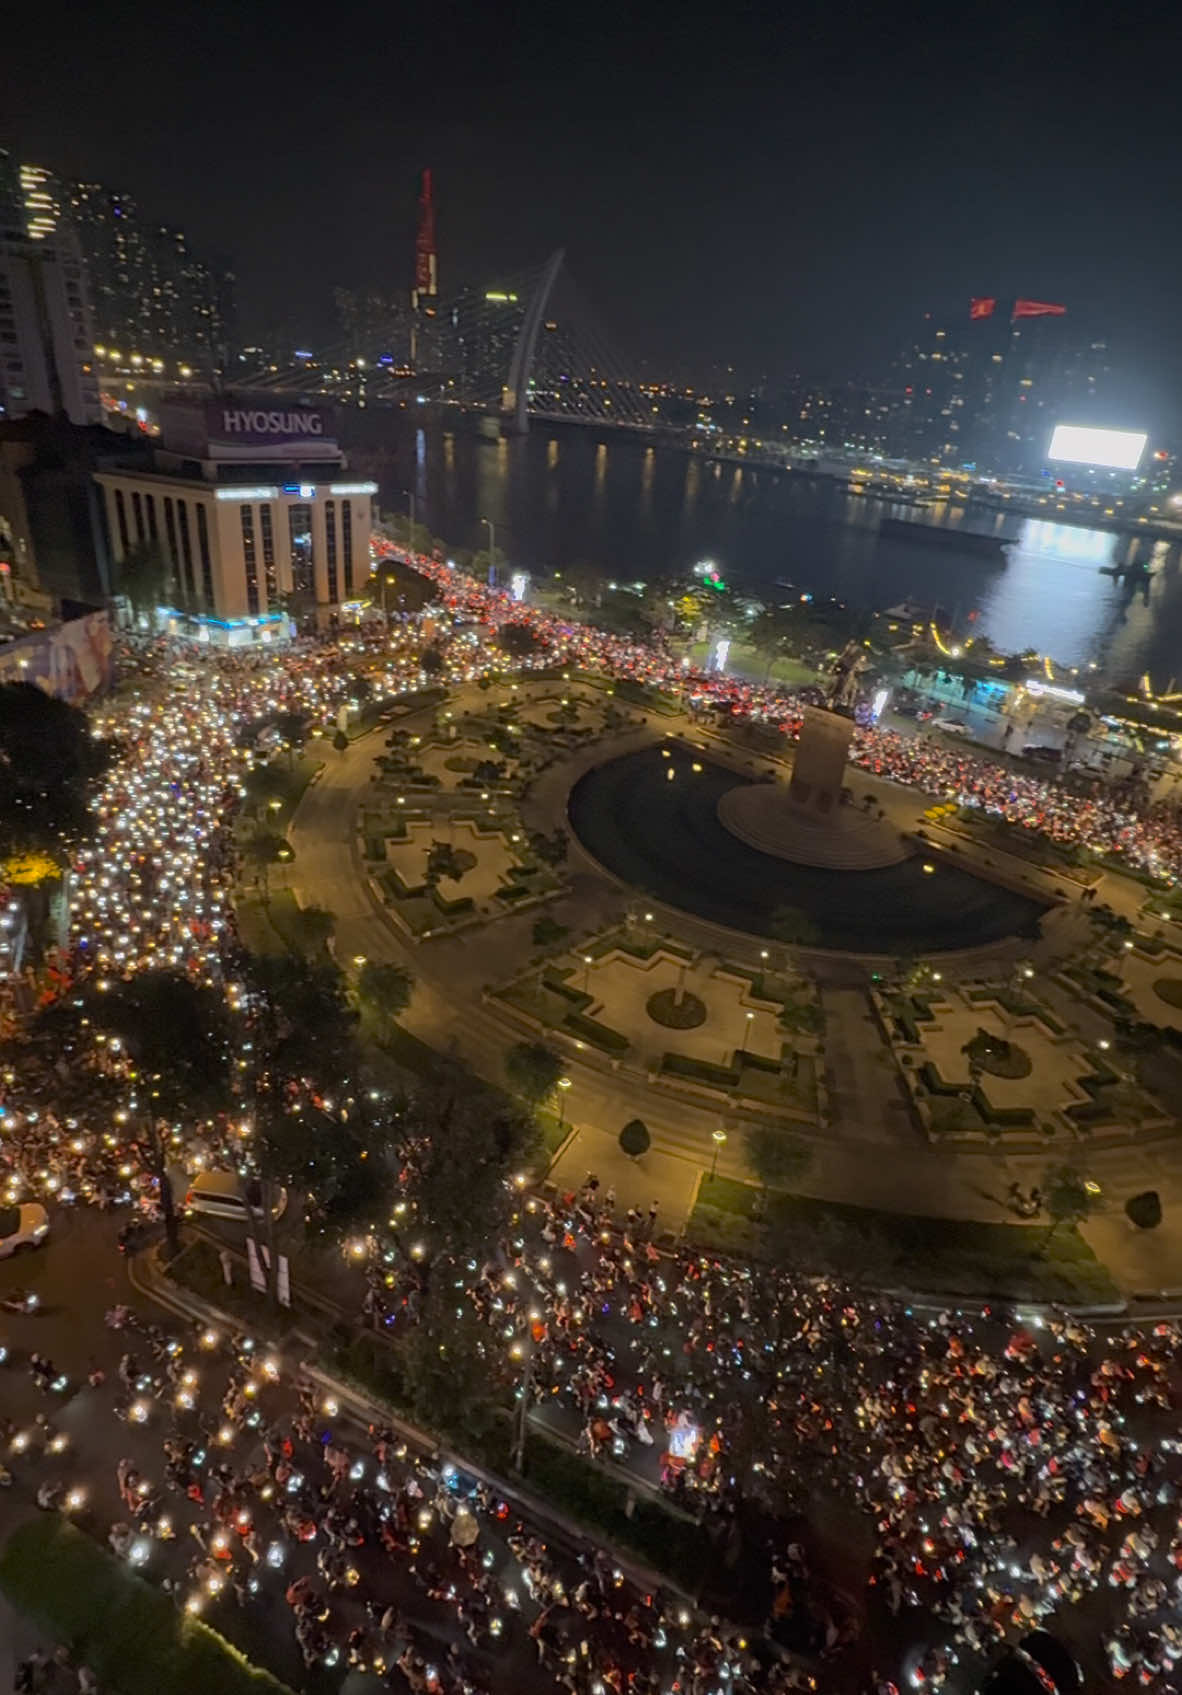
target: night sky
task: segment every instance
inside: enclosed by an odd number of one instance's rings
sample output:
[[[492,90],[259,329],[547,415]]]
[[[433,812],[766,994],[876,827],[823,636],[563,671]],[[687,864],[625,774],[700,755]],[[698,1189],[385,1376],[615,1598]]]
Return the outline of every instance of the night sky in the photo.
[[[436,169],[441,286],[494,282],[565,244],[573,274],[624,351],[679,370],[735,362],[744,373],[804,370],[824,378],[874,372],[891,356],[922,309],[984,293],[1060,300],[1098,324],[1145,379],[1147,409],[1182,375],[1179,293],[1182,123],[1174,84],[1182,40],[1178,9],[1120,6],[1091,23],[1085,4],[985,6],[668,6],[402,5],[227,3],[93,7],[42,0],[7,28],[1,135],[26,158],[118,186],[236,266],[243,328],[315,336],[329,333],[333,284],[401,290],[409,286],[416,172],[425,163]]]

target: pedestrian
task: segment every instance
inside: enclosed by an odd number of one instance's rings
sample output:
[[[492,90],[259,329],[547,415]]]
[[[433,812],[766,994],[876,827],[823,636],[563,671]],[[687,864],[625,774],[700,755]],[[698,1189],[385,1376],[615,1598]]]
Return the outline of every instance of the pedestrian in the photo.
[[[659,1203],[657,1199],[653,1199],[648,1211],[648,1235],[651,1238],[655,1231],[655,1226],[659,1208]]]

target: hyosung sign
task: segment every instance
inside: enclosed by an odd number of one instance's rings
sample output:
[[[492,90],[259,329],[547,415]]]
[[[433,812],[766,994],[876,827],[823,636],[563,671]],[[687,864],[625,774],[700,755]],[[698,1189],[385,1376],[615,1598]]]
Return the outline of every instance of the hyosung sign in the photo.
[[[339,459],[335,413],[331,406],[303,404],[270,394],[228,394],[195,405],[162,408],[162,431],[166,448],[205,459],[271,462]]]

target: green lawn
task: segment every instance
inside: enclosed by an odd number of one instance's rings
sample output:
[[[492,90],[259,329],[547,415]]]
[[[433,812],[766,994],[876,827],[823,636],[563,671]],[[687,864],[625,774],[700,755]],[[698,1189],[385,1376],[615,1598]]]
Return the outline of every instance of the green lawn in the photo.
[[[970,1296],[1000,1296],[1091,1304],[1120,1298],[1111,1277],[1077,1231],[1061,1228],[1048,1241],[1049,1227],[985,1223],[895,1213],[773,1192],[768,1198],[765,1217],[760,1218],[760,1190],[730,1179],[704,1178],[687,1231],[689,1239],[724,1250],[832,1270],[850,1278]]]
[[[247,798],[240,815],[241,823],[247,834],[253,834],[256,825],[278,834],[285,834],[300,800],[313,777],[323,768],[324,759],[303,755],[289,763],[286,754],[278,754],[267,764],[267,778],[263,779],[260,772],[253,780],[259,784],[260,799]],[[275,793],[266,792],[269,798],[262,798],[264,780],[272,785]],[[248,795],[252,788],[252,779],[249,775],[246,781]],[[268,803],[273,799],[278,803],[274,808]]]
[[[786,655],[778,659],[772,665],[769,674],[767,658],[748,644],[734,642],[730,648],[726,668],[728,673],[759,681],[767,680],[789,686],[816,682],[818,678],[817,666]],[[701,642],[691,645],[688,651],[692,664],[702,668],[707,662],[715,644]]]
[[[546,1108],[537,1110],[536,1116],[541,1129],[543,1146],[546,1156],[547,1167],[571,1132],[570,1120],[564,1118],[560,1119],[558,1113]]]
[[[284,942],[269,918],[267,908],[260,897],[240,895],[235,899],[235,908],[241,940],[244,947],[253,954],[279,953],[284,951]]]
[[[328,956],[320,943],[309,938],[301,917],[301,909],[292,891],[286,888],[273,889],[266,903],[258,895],[240,896],[235,905],[243,945],[253,953],[276,954],[286,951],[324,961]]]
[[[286,1695],[286,1686],[248,1661],[237,1649],[206,1625],[180,1612],[168,1597],[138,1577],[72,1525],[55,1515],[39,1517],[16,1528],[0,1555],[0,1587],[14,1607],[37,1623],[52,1639],[67,1646],[74,1659],[91,1667],[106,1695],[207,1695],[216,1688],[218,1695]]]

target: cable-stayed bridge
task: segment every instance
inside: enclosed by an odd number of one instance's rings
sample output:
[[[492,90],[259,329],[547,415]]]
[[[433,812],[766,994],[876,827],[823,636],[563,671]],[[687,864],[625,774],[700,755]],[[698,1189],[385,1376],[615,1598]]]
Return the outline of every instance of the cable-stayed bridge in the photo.
[[[329,396],[341,402],[372,405],[418,401],[451,404],[501,417],[502,427],[524,433],[530,419],[583,422],[651,432],[685,421],[670,414],[681,398],[635,377],[569,273],[559,250],[542,265],[504,281],[496,290],[464,290],[449,299],[421,301],[417,309],[346,297],[354,306],[352,332],[337,344],[282,366],[235,375],[246,387],[295,394]]]

